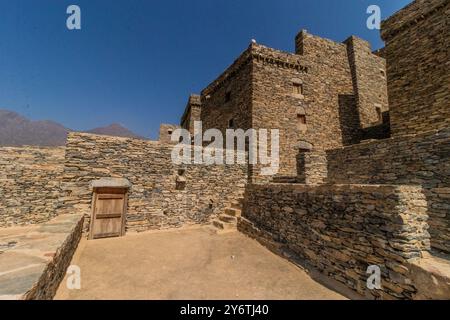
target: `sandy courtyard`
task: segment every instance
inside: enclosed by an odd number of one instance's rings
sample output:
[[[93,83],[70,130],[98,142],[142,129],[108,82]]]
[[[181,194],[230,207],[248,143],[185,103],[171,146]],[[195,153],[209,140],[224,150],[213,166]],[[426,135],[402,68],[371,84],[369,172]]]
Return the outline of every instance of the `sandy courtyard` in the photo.
[[[82,240],[71,264],[81,267],[81,290],[67,290],[66,279],[62,282],[55,299],[241,299],[345,299],[341,295],[328,289],[314,280],[305,272],[286,260],[272,253],[255,241],[237,232],[220,235],[215,234],[208,227],[185,230],[136,234],[127,235],[126,237],[91,241]]]

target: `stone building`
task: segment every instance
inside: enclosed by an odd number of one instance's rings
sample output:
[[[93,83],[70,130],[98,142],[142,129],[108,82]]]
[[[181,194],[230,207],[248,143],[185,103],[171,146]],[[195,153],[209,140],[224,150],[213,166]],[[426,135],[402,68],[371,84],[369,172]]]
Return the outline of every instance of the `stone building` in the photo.
[[[385,60],[371,52],[370,43],[353,36],[342,43],[338,43],[312,35],[303,30],[295,38],[296,53],[284,52],[261,45],[253,41],[231,66],[201,92],[201,96],[191,95],[181,121],[181,126],[192,131],[194,121],[202,121],[203,131],[212,128],[220,129],[224,133],[227,128],[242,129],[280,129],[280,176],[297,176],[297,154],[303,149],[325,150],[355,143],[371,138],[386,138],[390,134],[383,124],[383,116],[388,110]],[[254,178],[259,179],[255,173]]]
[[[179,126],[170,124],[161,124],[160,126],[159,137],[159,141],[163,142],[164,143],[170,143],[172,142],[171,139],[173,133],[176,129],[180,128]]]
[[[435,129],[444,129],[450,126],[450,74],[449,70],[450,52],[450,12],[448,0],[421,0],[415,1],[383,23],[381,36],[386,43],[385,54],[388,63],[388,67],[390,108],[392,133],[396,136],[400,135],[421,133]]]
[[[389,99],[389,125],[392,129],[392,138],[310,151],[299,155],[297,183],[250,184],[247,188],[247,197],[239,229],[277,251],[288,250],[319,270],[363,295],[382,299],[403,298],[450,298],[449,256],[450,250],[450,116],[449,27],[450,0],[417,0],[382,23],[382,36],[387,46],[376,54],[386,56]],[[360,64],[353,73],[360,124],[364,130],[365,107],[376,94],[369,92],[370,86],[359,90],[366,73],[360,73],[368,64]],[[367,290],[364,282],[367,265],[381,265],[382,289],[378,291]],[[350,53],[350,60],[359,61],[358,53]],[[395,209],[389,213],[389,206],[394,203]]]

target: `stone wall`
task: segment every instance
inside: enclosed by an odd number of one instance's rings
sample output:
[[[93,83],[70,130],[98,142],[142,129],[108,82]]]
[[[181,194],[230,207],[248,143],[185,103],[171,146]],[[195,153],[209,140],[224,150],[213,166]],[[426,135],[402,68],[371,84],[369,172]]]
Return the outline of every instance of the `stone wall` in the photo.
[[[370,140],[377,140],[386,139],[391,137],[390,120],[390,118],[389,111],[384,111],[381,116],[382,118],[382,122],[373,126],[368,127],[361,129],[360,134],[360,139],[361,141]]]
[[[159,141],[163,143],[172,143],[172,133],[176,130],[180,128],[178,125],[168,124],[162,124],[160,125],[159,136]]]
[[[297,172],[298,170],[297,182],[307,184],[322,184],[326,181],[327,177],[327,157],[326,152],[322,151],[316,151],[314,152],[306,152],[300,153],[297,159],[298,167]]]
[[[383,113],[389,109],[387,95],[386,64],[386,60],[372,53],[370,43],[354,36],[345,41],[347,48],[353,81],[354,91],[357,103],[360,127],[364,129],[370,127],[378,125],[383,122]]]
[[[284,176],[296,176],[295,158],[299,151],[299,142],[307,140],[306,134],[308,130],[315,122],[316,115],[313,110],[309,109],[305,97],[310,95],[314,89],[308,78],[309,71],[304,62],[300,60],[300,57],[293,54],[276,50],[260,45],[254,44],[252,47],[255,58],[253,62],[252,92],[253,96],[252,107],[252,126],[256,129],[279,129],[279,135],[280,169],[278,174]],[[300,87],[295,92],[295,86]]]
[[[382,24],[382,37],[386,44],[385,52],[388,68],[387,68],[392,135],[414,134],[430,130],[448,128],[450,124],[450,74],[448,65],[450,48],[450,18],[450,2],[446,0],[417,0],[394,15]]]
[[[327,183],[386,184],[421,185],[427,198],[430,230],[432,242],[432,246],[443,251],[450,252],[450,129],[433,131],[416,135],[396,137],[389,139],[369,142],[338,149],[327,151]]]
[[[308,107],[316,119],[312,119],[312,124],[308,126],[307,141],[313,144],[316,149],[329,149],[357,143],[366,136],[363,130],[381,122],[378,117],[377,106],[381,112],[388,110],[387,99],[386,79],[381,72],[385,70],[385,61],[371,52],[369,43],[354,36],[350,37],[345,43],[339,43],[312,35],[303,30],[296,36],[296,53],[301,55],[302,61],[308,61],[310,81],[305,90],[307,99],[309,86],[310,87]]]
[[[386,80],[384,76],[385,63],[383,59],[371,53],[368,43],[354,36],[345,44],[314,36],[303,30],[296,38],[296,53],[285,52],[254,43],[245,50],[226,71],[201,92],[201,117],[204,131],[214,127],[224,132],[227,128],[254,129],[278,129],[280,133],[280,168],[279,175],[295,177],[297,173],[296,157],[298,156],[300,143],[309,143],[317,150],[325,150],[359,142],[363,133],[360,128],[381,123],[380,115],[377,111],[377,105],[380,113],[387,110]],[[258,177],[259,165],[249,168],[252,181],[266,181],[268,177]],[[189,104],[181,123],[187,127],[191,108]]]
[[[42,148],[34,147],[12,148],[0,148],[0,227],[8,227],[16,225],[25,225],[45,222],[56,216],[56,211],[59,205],[60,189],[60,179],[63,173],[64,153],[65,148]]]
[[[211,128],[220,129],[225,137],[225,130],[229,128],[246,130],[252,127],[251,119],[252,83],[252,72],[251,57],[251,46],[221,75],[206,88],[202,91],[201,98],[202,102],[201,111],[201,120],[203,123],[203,131]],[[233,120],[233,126],[230,126],[230,120]]]
[[[92,193],[89,186],[91,181],[104,177],[126,178],[133,184],[129,195],[126,230],[140,231],[181,227],[186,225],[208,223],[243,194],[247,178],[246,165],[177,165],[172,162],[171,155],[173,145],[158,142],[74,133],[68,135],[63,183],[63,212],[84,213],[88,219],[91,213],[91,203]]]
[[[54,250],[52,258],[47,264],[38,280],[22,298],[24,300],[49,300],[53,299],[60,284],[64,278],[68,267],[69,267],[82,235],[84,216],[72,214],[70,215],[62,215],[48,223],[42,225],[42,229],[51,229],[53,233],[59,233],[63,236],[56,241],[53,241],[51,245],[47,247],[48,253],[50,249]]]
[[[200,121],[201,119],[201,97],[198,95],[193,94],[189,98],[185,111],[180,121],[181,127],[188,130],[193,134],[194,130],[194,122],[196,121]]]
[[[294,184],[269,184],[265,185],[249,185],[246,191],[243,214],[238,228],[276,251],[288,250],[326,275],[344,284],[361,295],[371,298],[392,299],[411,299],[416,291],[408,276],[410,271],[407,267],[411,261],[422,256],[422,252],[429,249],[429,235],[427,231],[427,203],[420,187],[410,186],[327,185],[313,186]],[[366,285],[368,276],[366,272],[369,265],[377,265],[381,268],[382,290],[369,290]]]
[[[297,172],[296,159],[300,150],[299,146],[305,142],[311,144],[315,150],[320,150],[342,146],[345,140],[355,141],[354,137],[344,136],[354,134],[358,129],[351,73],[346,48],[344,44],[321,38],[302,31],[296,38],[297,49],[295,54],[284,52],[259,45],[255,47],[255,51],[268,58],[254,62],[253,109],[252,107],[253,125],[258,128],[276,128],[280,130],[280,175],[289,176],[295,176]],[[280,61],[294,61],[303,68],[298,69],[285,67]],[[300,86],[300,91],[295,87]],[[352,119],[351,115],[356,116]]]

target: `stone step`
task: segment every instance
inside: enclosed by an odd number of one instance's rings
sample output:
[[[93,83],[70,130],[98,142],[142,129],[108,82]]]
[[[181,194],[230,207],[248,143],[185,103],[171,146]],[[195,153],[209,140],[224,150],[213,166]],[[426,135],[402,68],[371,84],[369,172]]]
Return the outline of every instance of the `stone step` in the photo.
[[[212,222],[215,227],[221,230],[234,230],[236,229],[236,225],[234,224],[226,223],[222,221],[218,220],[213,220]]]
[[[231,208],[234,209],[241,210],[242,208],[242,204],[238,202],[232,202],[231,204]]]
[[[230,223],[237,224],[237,218],[235,216],[231,216],[226,214],[221,214],[223,215],[219,215],[219,220],[224,222],[226,223]]]
[[[240,217],[241,215],[241,211],[240,209],[230,208],[226,208],[225,210],[225,214],[236,217]]]

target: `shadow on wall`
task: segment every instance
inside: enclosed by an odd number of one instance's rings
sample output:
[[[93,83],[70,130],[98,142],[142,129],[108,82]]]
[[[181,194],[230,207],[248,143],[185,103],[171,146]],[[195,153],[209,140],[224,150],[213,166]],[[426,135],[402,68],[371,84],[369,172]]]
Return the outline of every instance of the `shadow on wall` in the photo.
[[[389,111],[386,111],[381,114],[382,122],[373,126],[366,128],[362,129],[361,134],[361,140],[366,140],[375,139],[377,140],[390,138],[391,134],[390,123],[390,115]]]
[[[247,188],[243,214],[239,227],[241,231],[261,241],[269,247],[289,250],[296,256],[306,261],[321,272],[338,281],[367,298],[390,298],[411,299],[415,293],[415,288],[404,284],[410,282],[408,275],[398,273],[403,271],[400,265],[407,265],[409,259],[420,258],[423,251],[430,249],[430,244],[426,221],[427,213],[425,198],[420,187],[409,186],[369,185],[331,185],[274,184],[270,185],[252,185]],[[380,265],[383,282],[382,290],[369,291],[366,285],[367,275],[366,271],[369,265]]]
[[[450,174],[450,129],[433,131],[414,136],[402,136],[389,139],[374,141],[339,149],[326,150],[327,165],[327,175],[326,182],[332,184],[372,184],[421,186],[426,197],[428,208],[429,221],[432,247],[450,253]]]
[[[370,127],[365,128],[361,128],[359,113],[354,95],[339,95],[338,99],[339,107],[339,118],[342,135],[342,142],[344,146],[357,144],[364,140],[376,139],[377,140],[390,138],[390,116],[389,111],[383,112],[380,116],[380,122]]]
[[[360,139],[360,122],[355,96],[353,95],[338,95],[339,111],[339,117],[340,127],[342,134],[342,142],[344,146],[349,145],[355,144],[359,143]]]

